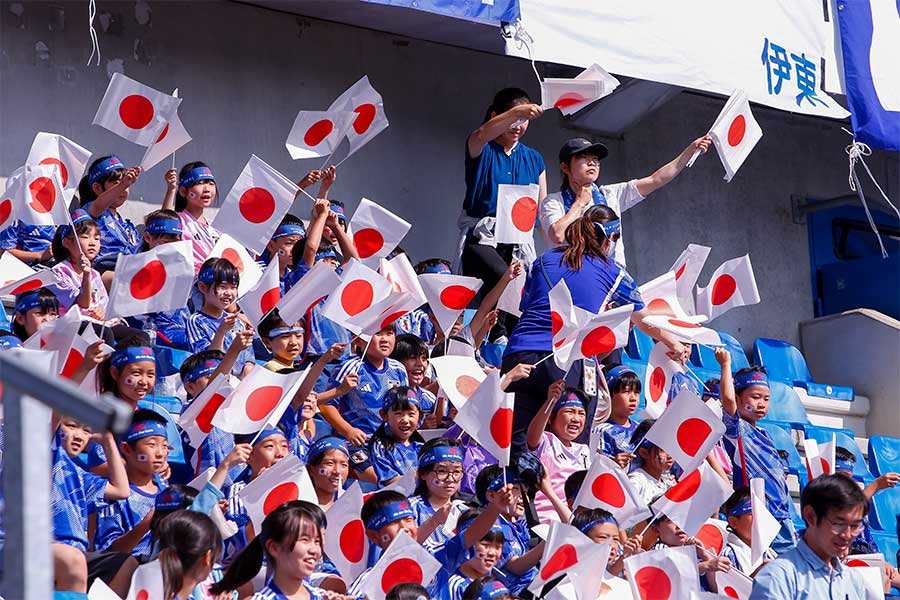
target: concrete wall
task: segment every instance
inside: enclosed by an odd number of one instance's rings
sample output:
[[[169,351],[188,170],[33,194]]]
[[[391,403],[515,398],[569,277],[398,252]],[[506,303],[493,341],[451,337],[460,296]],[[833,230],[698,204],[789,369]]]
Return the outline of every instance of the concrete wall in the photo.
[[[320,109],[365,73],[384,96],[392,126],[342,167],[332,196],[355,204],[363,194],[416,224],[403,245],[415,260],[437,255],[450,257],[456,244],[455,222],[463,195],[463,146],[466,134],[478,125],[494,91],[506,85],[519,85],[538,97],[536,81],[525,61],[408,39],[228,2],[104,2],[98,6],[114,16],[107,30],[98,18],[102,66],[84,67],[91,48],[85,22],[87,2],[0,4],[0,175],[6,175],[23,162],[34,134],[40,130],[63,133],[97,153],[117,152],[126,162],[138,162],[144,150],[90,124],[108,81],[108,71],[117,70],[163,91],[178,87],[184,99],[179,113],[195,140],[177,155],[179,164],[200,158],[214,166],[224,196],[252,151],[294,179],[321,165],[321,159],[292,162],[283,145],[297,109]],[[641,282],[666,270],[689,241],[714,247],[702,284],[721,261],[751,252],[763,301],[759,306],[733,310],[714,324],[735,333],[746,345],[759,335],[798,341],[797,323],[812,316],[806,227],[791,223],[790,194],[833,197],[846,192],[846,137],[837,123],[760,109],[756,112],[766,135],[731,185],[724,183],[718,159],[712,154],[625,217],[630,269]],[[606,140],[612,153],[603,166],[604,183],[648,174],[709,128],[723,101],[685,92],[620,139]],[[575,134],[555,111],[532,124],[525,140],[546,156],[551,190],[559,185],[554,160],[561,142]],[[871,158],[870,165],[896,201],[898,193],[897,154]],[[145,174],[134,188],[132,197],[155,203],[161,201],[163,164]],[[152,21],[141,25],[135,15],[149,7]],[[309,206],[301,200],[293,211],[304,217]],[[66,24],[60,31],[60,8]]]

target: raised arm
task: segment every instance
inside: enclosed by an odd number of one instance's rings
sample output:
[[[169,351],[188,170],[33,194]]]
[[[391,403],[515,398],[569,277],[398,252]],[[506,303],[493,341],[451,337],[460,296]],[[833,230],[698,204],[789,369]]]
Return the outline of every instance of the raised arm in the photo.
[[[545,430],[552,408],[555,403],[560,397],[565,388],[565,380],[559,380],[551,384],[548,389],[546,400],[541,408],[534,417],[528,427],[526,440],[528,449],[534,451],[540,443],[542,435]]]
[[[542,108],[535,104],[525,104],[516,106],[505,112],[492,118],[483,124],[470,135],[467,141],[468,154],[472,158],[477,158],[488,143],[510,129],[512,125],[521,120],[532,120],[541,116],[544,112]],[[546,184],[542,192],[546,193]]]
[[[311,268],[314,264],[316,254],[320,246],[326,219],[330,210],[330,202],[325,199],[317,199],[313,207],[311,220],[307,233],[303,255],[304,262]]]
[[[737,411],[737,407],[736,398],[731,370],[731,358],[729,352],[723,348],[717,348],[715,351],[715,357],[720,366],[720,398],[722,405],[724,411],[731,415],[735,415]]]
[[[87,209],[92,218],[98,219],[105,211],[120,195],[124,189],[129,187],[136,182],[141,173],[141,167],[132,167],[127,169],[121,180],[111,188],[100,193],[94,201],[90,203]]]
[[[478,333],[490,312],[494,310],[500,297],[510,282],[516,278],[521,272],[522,266],[519,261],[513,261],[504,274],[490,291],[484,296],[469,325],[474,335]],[[475,338],[476,344],[480,344],[481,339],[476,336]]]
[[[693,141],[677,156],[669,162],[659,168],[651,175],[638,179],[636,183],[637,189],[642,196],[646,196],[664,186],[674,179],[685,167],[696,149],[700,149],[701,153],[706,153],[712,140],[708,134]]]
[[[177,170],[173,168],[165,172],[164,177],[166,184],[166,190],[161,209],[174,210],[178,184],[178,174]]]

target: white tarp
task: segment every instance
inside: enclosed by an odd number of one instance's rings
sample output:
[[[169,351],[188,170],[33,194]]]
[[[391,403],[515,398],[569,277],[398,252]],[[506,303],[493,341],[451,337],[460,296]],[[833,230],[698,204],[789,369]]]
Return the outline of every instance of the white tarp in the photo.
[[[823,57],[833,56],[833,24],[825,21],[822,0],[755,0],[748,2],[733,0],[692,0],[686,3],[667,0],[593,0],[574,3],[567,0],[520,0],[523,27],[533,39],[533,59],[583,67],[596,63],[612,73],[717,93],[728,96],[736,89],[746,89],[751,101],[787,111],[845,119],[850,114],[821,89]],[[506,52],[527,58],[527,50],[510,40]]]

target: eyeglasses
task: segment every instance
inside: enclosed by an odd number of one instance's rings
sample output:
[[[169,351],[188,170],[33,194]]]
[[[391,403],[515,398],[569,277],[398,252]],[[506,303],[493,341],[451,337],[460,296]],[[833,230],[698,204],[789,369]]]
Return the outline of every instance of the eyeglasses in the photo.
[[[437,469],[432,472],[432,474],[437,481],[444,481],[448,480],[455,481],[460,481],[463,475],[463,471],[459,470],[449,471],[441,469]]]
[[[827,521],[830,526],[830,530],[832,534],[837,535],[841,534],[848,529],[851,535],[857,535],[864,529],[864,522],[860,521],[849,523],[837,523],[826,517],[825,517],[824,521]]]

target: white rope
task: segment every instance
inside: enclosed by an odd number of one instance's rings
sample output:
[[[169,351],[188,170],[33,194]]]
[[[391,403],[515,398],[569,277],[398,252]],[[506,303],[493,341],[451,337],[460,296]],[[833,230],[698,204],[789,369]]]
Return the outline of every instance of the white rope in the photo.
[[[534,40],[521,24],[521,22],[515,23],[515,30],[512,38],[515,43],[518,50],[520,50],[524,47],[527,52],[533,71],[540,85],[543,83],[542,79],[536,67],[536,63],[533,57],[532,46]]]
[[[100,59],[101,61],[99,42],[98,37],[93,22],[97,12],[95,0],[89,0],[89,33],[92,45],[92,52],[87,62],[87,66],[89,67],[96,53],[96,66],[100,66]]]

